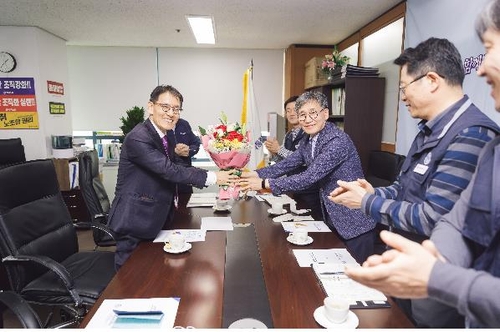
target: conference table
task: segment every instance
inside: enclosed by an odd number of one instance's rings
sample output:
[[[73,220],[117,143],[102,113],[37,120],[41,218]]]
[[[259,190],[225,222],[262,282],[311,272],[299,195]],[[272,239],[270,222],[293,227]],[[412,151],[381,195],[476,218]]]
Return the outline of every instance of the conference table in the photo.
[[[183,195],[172,224],[168,225],[167,229],[199,229],[202,217],[221,216],[230,216],[235,227],[233,231],[207,231],[205,241],[193,242],[190,251],[179,254],[170,254],[163,251],[163,243],[142,242],[114,277],[81,323],[81,329],[86,326],[104,299],[179,297],[180,301],[174,326],[201,328],[226,328],[228,320],[238,316],[258,319],[251,310],[269,311],[267,326],[277,328],[321,328],[313,316],[314,311],[321,306],[326,295],[320,286],[312,268],[299,267],[292,250],[301,248],[316,249],[345,248],[341,240],[332,232],[310,234],[314,241],[306,247],[295,246],[286,240],[287,234],[280,223],[273,222],[267,211],[269,205],[253,197],[236,201],[229,213],[219,213],[208,207],[185,208],[190,195]],[[413,326],[398,306],[390,299],[391,308],[363,309],[352,309],[359,319],[359,328],[404,328]],[[257,264],[251,262],[256,256]]]

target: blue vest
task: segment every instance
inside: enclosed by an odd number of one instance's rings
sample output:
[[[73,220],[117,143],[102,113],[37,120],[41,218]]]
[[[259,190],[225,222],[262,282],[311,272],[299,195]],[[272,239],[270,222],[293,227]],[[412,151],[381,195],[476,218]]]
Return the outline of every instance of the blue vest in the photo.
[[[490,142],[484,149],[483,155],[479,162],[471,194],[468,211],[466,216],[462,234],[468,241],[474,255],[474,259],[472,267],[477,270],[487,271],[495,276],[500,277],[500,176],[499,172],[500,166],[500,136]]]
[[[425,198],[426,191],[430,185],[431,179],[453,139],[462,131],[467,128],[473,126],[482,126],[498,132],[499,130],[498,126],[481,112],[470,100],[466,95],[461,100],[454,105],[435,125],[432,132],[425,142],[423,142],[423,130],[419,133],[413,142],[409,152],[402,166],[399,181],[401,185],[401,189],[397,196],[397,200],[417,203],[421,203]],[[466,116],[462,116],[465,112]]]

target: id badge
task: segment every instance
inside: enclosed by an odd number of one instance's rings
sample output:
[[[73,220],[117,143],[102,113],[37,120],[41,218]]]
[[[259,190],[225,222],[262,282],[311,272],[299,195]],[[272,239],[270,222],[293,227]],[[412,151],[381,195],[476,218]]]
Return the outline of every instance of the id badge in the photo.
[[[428,166],[421,164],[417,164],[414,169],[414,172],[418,174],[423,175],[427,172],[428,168]]]

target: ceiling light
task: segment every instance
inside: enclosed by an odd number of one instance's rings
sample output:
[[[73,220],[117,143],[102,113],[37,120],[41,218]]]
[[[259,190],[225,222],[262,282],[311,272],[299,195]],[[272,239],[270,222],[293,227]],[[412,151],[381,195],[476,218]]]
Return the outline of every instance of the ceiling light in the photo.
[[[215,30],[212,17],[210,16],[205,16],[187,15],[186,18],[195,37],[198,44],[215,44]]]

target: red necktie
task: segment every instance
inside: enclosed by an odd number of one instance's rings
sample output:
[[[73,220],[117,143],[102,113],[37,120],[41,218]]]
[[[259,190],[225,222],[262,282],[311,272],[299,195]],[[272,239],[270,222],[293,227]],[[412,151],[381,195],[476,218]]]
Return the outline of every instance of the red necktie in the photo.
[[[164,135],[162,139],[163,146],[168,158],[170,159],[169,154],[168,148],[168,144],[167,135]],[[176,188],[174,198],[174,205],[177,210],[178,207],[179,198],[178,195],[178,188],[176,183]]]

